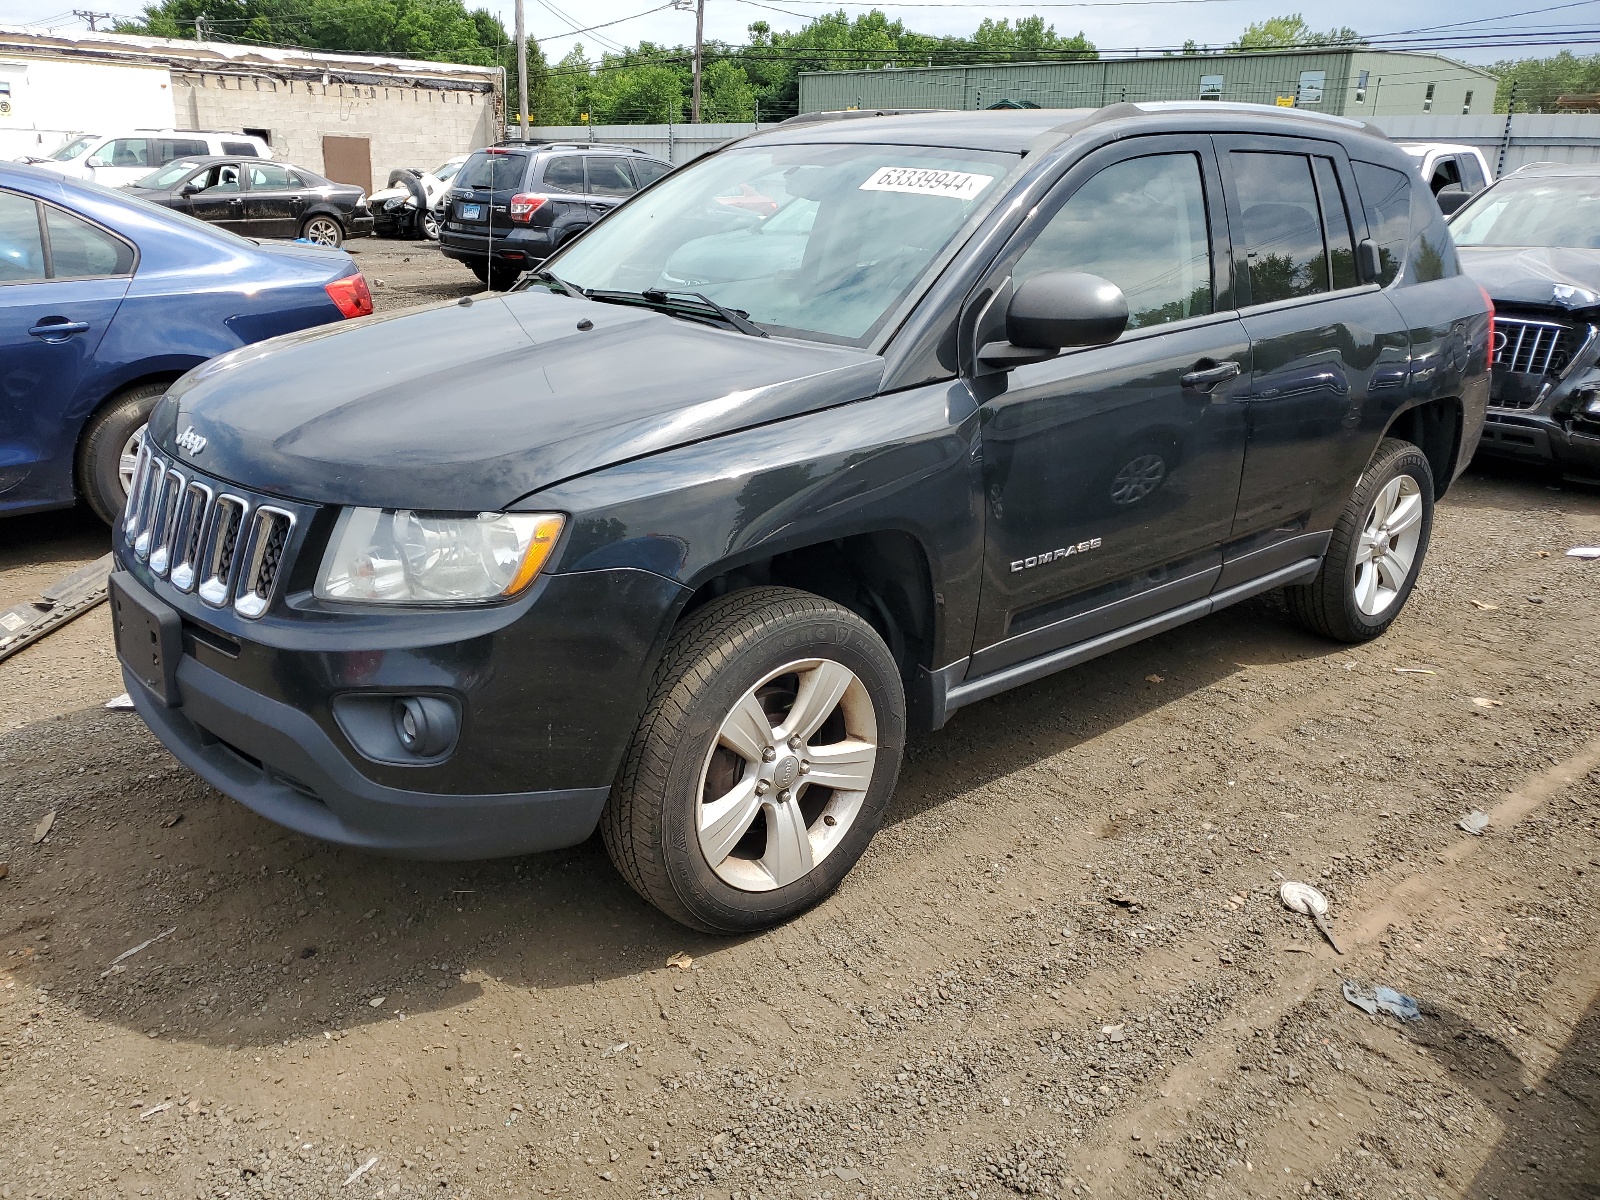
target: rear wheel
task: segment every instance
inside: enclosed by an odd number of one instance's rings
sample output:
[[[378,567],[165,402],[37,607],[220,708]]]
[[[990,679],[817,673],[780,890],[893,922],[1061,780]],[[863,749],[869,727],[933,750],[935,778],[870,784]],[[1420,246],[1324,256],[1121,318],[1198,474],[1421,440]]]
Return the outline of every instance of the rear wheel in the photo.
[[[144,439],[146,423],[156,403],[171,385],[166,382],[136,386],[109,400],[89,421],[80,444],[77,467],[79,492],[98,516],[109,525],[114,523],[125,504],[136,458]]]
[[[1310,584],[1284,589],[1289,611],[1299,622],[1315,632],[1340,641],[1355,643],[1379,637],[1394,622],[1412,591],[1428,548],[1433,514],[1434,483],[1428,459],[1415,444],[1396,439],[1383,440],[1337,522],[1319,574]]]
[[[602,835],[613,862],[634,889],[676,921],[709,932],[736,934],[788,920],[829,895],[859,858],[879,825],[896,781],[904,739],[904,696],[897,668],[885,644],[862,618],[818,596],[785,588],[760,588],[723,597],[696,613],[676,632],[656,672],[650,697],[601,819]]]
[[[337,219],[325,214],[316,214],[306,219],[302,224],[299,237],[319,245],[336,248],[341,246],[345,236],[343,227]]]
[[[422,238],[426,240],[437,242],[440,236],[439,223],[432,209],[426,211],[421,215],[420,226]]]

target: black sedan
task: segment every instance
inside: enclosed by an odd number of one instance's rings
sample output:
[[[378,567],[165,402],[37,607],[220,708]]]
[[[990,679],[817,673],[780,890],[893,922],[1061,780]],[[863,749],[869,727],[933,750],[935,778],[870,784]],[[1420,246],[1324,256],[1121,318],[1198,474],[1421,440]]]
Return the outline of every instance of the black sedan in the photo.
[[[299,238],[326,246],[339,247],[347,237],[370,235],[375,224],[362,188],[328,180],[302,167],[259,159],[232,157],[189,157],[172,162],[127,187],[131,193],[246,236],[272,238]]]

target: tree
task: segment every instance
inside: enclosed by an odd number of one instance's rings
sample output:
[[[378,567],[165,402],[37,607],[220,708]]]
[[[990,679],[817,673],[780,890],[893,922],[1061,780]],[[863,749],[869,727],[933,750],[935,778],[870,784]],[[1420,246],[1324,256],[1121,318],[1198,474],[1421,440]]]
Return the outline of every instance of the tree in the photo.
[[[1490,69],[1499,79],[1494,111],[1505,113],[1513,86],[1516,90],[1516,104],[1518,112],[1548,112],[1557,110],[1557,100],[1562,96],[1600,94],[1600,55],[1580,57],[1564,50],[1552,57],[1541,59],[1509,60],[1496,63]]]
[[[589,96],[593,77],[582,44],[578,42],[545,76],[541,87],[530,102],[537,122],[542,125],[575,125],[584,122],[583,114],[589,111]]]
[[[1242,52],[1307,47],[1364,46],[1368,43],[1354,29],[1343,27],[1322,33],[1314,32],[1300,14],[1294,14],[1271,18],[1249,25],[1229,50]]]
[[[733,60],[724,59],[706,64],[704,69],[702,119],[709,122],[743,122],[755,120],[756,112],[756,92],[742,66]]]

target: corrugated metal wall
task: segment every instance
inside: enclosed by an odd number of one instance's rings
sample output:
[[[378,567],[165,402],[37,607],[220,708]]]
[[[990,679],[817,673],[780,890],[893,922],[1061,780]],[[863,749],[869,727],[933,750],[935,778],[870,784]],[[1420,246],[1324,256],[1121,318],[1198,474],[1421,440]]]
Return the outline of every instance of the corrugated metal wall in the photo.
[[[877,107],[979,109],[1003,100],[1030,101],[1042,107],[1095,107],[1120,101],[1199,99],[1203,88],[1223,100],[1270,104],[1293,101],[1302,107],[1339,114],[1382,115],[1393,112],[1423,113],[1427,86],[1434,85],[1433,113],[1458,113],[1469,89],[1480,112],[1492,108],[1494,79],[1485,72],[1430,54],[1326,52],[1260,55],[1216,55],[864,71],[807,73],[800,76],[800,111],[805,112]],[[1370,84],[1358,97],[1358,71],[1367,70]],[[1321,71],[1320,90],[1306,74]]]
[[[1474,145],[1483,151],[1493,172],[1504,151],[1504,172],[1532,162],[1600,162],[1600,114],[1520,114],[1512,118],[1508,140],[1506,116],[1487,114],[1474,116],[1444,115],[1389,116],[1378,122],[1378,127],[1396,141],[1432,141]],[[626,125],[583,127],[536,127],[530,131],[533,137],[551,141],[629,145],[676,163],[685,162],[700,153],[758,130],[752,123],[697,125]]]

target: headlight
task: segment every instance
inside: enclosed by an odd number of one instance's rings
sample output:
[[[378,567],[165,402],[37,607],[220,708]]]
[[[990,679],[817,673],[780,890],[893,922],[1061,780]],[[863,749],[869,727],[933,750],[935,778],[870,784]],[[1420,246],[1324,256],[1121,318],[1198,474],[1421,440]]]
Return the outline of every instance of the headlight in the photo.
[[[340,513],[314,592],[321,599],[404,604],[451,604],[490,600],[514,595],[532,583],[554,546],[566,519],[558,514],[484,513],[466,516],[353,507]]]
[[[403,199],[396,197],[388,199],[384,203],[384,211],[389,212],[398,211],[403,205]]]

